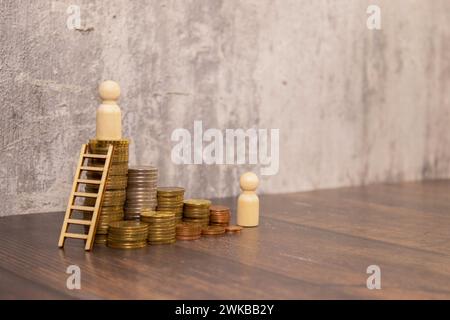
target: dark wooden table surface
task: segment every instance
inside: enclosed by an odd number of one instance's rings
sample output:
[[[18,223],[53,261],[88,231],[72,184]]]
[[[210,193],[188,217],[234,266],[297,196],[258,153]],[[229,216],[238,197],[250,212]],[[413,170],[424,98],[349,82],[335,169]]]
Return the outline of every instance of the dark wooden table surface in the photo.
[[[246,229],[240,234],[160,246],[154,246],[126,252],[97,245],[91,253],[84,252],[82,241],[68,240],[64,250],[57,249],[57,241],[63,217],[62,213],[46,213],[0,218],[0,298],[7,299],[25,298],[148,299],[267,299],[353,298],[364,299],[450,298],[450,180],[418,183],[389,184],[281,195],[261,196],[261,223],[259,227]],[[81,270],[81,290],[66,289],[66,267],[77,264]],[[366,286],[367,275],[366,270],[369,265],[378,265],[381,269],[381,290],[369,290]],[[235,206],[233,198],[220,201]]]

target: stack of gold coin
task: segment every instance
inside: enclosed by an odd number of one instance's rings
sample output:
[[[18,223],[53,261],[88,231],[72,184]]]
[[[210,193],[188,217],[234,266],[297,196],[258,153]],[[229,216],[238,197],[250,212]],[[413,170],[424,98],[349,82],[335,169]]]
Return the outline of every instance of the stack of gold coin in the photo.
[[[157,211],[169,211],[175,213],[175,218],[177,223],[181,223],[183,215],[183,205],[184,195],[185,189],[181,187],[158,187],[157,190]]]
[[[106,244],[107,240],[108,226],[110,222],[119,221],[123,220],[124,214],[123,207],[125,202],[127,183],[128,164],[129,152],[129,141],[125,139],[115,141],[97,140],[89,140],[89,152],[96,154],[106,154],[110,144],[114,146],[111,161],[111,165],[105,185],[105,190],[100,213],[98,226],[95,239],[95,243],[99,243]],[[104,159],[88,159],[88,166],[104,166]],[[96,180],[101,180],[101,173],[89,171],[86,174],[87,179]],[[98,193],[98,185],[87,185],[84,191],[92,193]],[[94,206],[96,198],[87,198],[84,203],[89,206]],[[85,212],[85,216],[91,214]]]
[[[225,233],[225,227],[219,226],[207,226],[202,228],[202,235],[207,236],[214,236],[221,235]]]
[[[208,226],[210,222],[210,209],[211,201],[202,199],[190,199],[184,201],[183,221],[189,223],[193,223],[197,224],[201,226]]]
[[[91,139],[89,142],[89,150],[96,154],[106,154],[111,143],[114,147],[112,155],[112,164],[128,163],[129,157],[129,139],[113,140],[101,140]],[[95,164],[98,161],[94,161]],[[97,160],[96,158],[92,160]]]
[[[131,249],[145,247],[147,244],[148,230],[148,226],[146,223],[135,221],[117,221],[115,222],[111,222],[109,225],[107,240],[107,245],[112,248]]]
[[[210,225],[215,226],[220,226],[225,227],[229,225],[230,221],[231,212],[229,207],[224,206],[220,205],[211,205],[210,208]]]
[[[195,240],[200,238],[202,230],[200,226],[196,224],[182,223],[181,223],[176,226],[176,239],[179,240]]]
[[[149,224],[149,228],[148,233],[148,241],[150,245],[159,244],[170,244],[176,242],[176,228],[175,213],[167,211],[154,211],[147,209],[143,209],[141,212],[141,221]]]
[[[151,166],[135,166],[128,169],[128,177],[127,198],[125,208],[125,220],[139,220],[139,215],[142,209],[146,209],[155,210],[157,203],[156,195],[157,191],[158,169]]]

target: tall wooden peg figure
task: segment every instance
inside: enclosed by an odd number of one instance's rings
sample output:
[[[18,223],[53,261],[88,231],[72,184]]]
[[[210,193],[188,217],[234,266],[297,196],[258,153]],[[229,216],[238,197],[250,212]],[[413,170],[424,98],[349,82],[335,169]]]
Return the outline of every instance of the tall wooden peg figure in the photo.
[[[255,191],[257,189],[259,182],[257,175],[252,172],[248,172],[241,175],[240,180],[240,187],[243,192],[240,195],[238,199],[237,212],[237,224],[244,227],[254,227],[258,226],[259,222],[259,199]]]
[[[121,140],[122,136],[121,115],[121,111],[116,102],[120,95],[120,87],[116,82],[109,80],[101,83],[99,89],[99,93],[103,103],[98,107],[96,115],[96,139],[101,140]]]

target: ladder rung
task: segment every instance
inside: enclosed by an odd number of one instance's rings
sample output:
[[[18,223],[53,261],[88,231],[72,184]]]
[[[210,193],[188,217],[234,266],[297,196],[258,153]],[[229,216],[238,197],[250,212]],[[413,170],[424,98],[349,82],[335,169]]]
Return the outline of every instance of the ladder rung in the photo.
[[[92,212],[94,211],[94,207],[84,206],[72,205],[71,208],[72,210],[87,211],[92,211]]]
[[[80,192],[76,192],[75,191],[74,196],[82,197],[93,198],[97,198],[98,194],[96,193],[92,193]]]
[[[100,171],[100,172],[104,171],[104,168],[103,167],[99,167],[85,166],[81,166],[80,168],[81,170],[90,171]]]
[[[82,179],[78,179],[78,183],[90,184],[94,184],[99,185],[101,184],[101,181],[100,180],[96,180]]]
[[[83,157],[88,158],[106,159],[107,157],[107,155],[99,154],[84,154]]]
[[[79,234],[69,233],[65,233],[65,237],[77,239],[87,239],[88,237],[88,235],[84,234]]]
[[[67,222],[71,224],[86,225],[91,225],[91,221],[89,220],[73,219],[67,219]]]

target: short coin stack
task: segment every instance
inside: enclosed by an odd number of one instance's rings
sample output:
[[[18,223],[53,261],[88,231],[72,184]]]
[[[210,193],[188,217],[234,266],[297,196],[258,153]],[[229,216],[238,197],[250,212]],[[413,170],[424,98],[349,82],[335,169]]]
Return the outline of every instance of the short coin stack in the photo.
[[[146,209],[155,210],[157,203],[156,195],[157,193],[158,169],[151,166],[135,166],[128,169],[128,184],[126,197],[125,214],[125,220],[139,220],[141,210]]]
[[[210,209],[211,201],[202,199],[190,199],[184,201],[183,221],[189,223],[194,223],[200,225],[201,227],[208,226],[210,222]]]
[[[207,236],[212,236],[223,235],[225,232],[225,228],[221,226],[207,226],[202,228],[202,235]]]
[[[219,205],[211,205],[209,209],[210,209],[210,225],[215,226],[220,226],[225,227],[229,225],[230,221],[231,214],[230,212],[230,208],[225,206]]]
[[[179,240],[195,240],[200,238],[202,230],[200,226],[195,224],[183,223],[181,223],[176,226],[176,239]]]
[[[158,244],[170,244],[176,242],[176,228],[175,213],[167,211],[162,211],[158,212],[147,209],[143,209],[141,212],[141,221],[148,224],[148,240],[149,244],[153,245]]]
[[[148,230],[148,226],[146,223],[135,221],[117,221],[109,223],[109,228],[108,232],[107,243],[108,246],[113,248],[130,249],[141,248],[147,245]]]
[[[181,223],[183,216],[183,205],[184,195],[185,189],[180,187],[158,187],[157,190],[157,211],[169,211],[175,213],[175,219],[177,223]]]
[[[96,154],[106,154],[110,144],[113,145],[112,163],[107,178],[102,206],[99,217],[98,226],[95,239],[95,243],[99,243],[106,244],[107,240],[108,226],[110,222],[123,220],[124,214],[123,207],[125,200],[125,196],[127,185],[127,179],[129,152],[129,141],[125,139],[116,141],[96,140],[89,140],[89,148],[90,152]],[[86,175],[88,179],[99,180],[101,177],[101,173],[89,171]],[[89,159],[88,165],[93,166],[103,166],[103,160],[95,159]],[[92,185],[87,185],[84,191],[98,193],[98,186]],[[85,199],[85,205],[92,206],[95,204],[95,198]],[[86,213],[86,215],[91,213]]]

